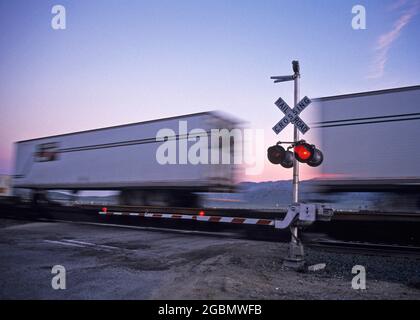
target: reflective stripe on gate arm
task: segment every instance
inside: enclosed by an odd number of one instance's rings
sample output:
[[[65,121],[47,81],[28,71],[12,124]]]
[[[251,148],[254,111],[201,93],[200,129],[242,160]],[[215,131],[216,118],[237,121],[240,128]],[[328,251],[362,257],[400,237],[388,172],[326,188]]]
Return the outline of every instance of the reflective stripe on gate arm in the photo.
[[[274,220],[266,219],[247,218],[237,217],[210,216],[191,215],[177,214],[153,213],[140,213],[118,212],[100,211],[99,213],[100,215],[133,216],[149,218],[179,219],[186,220],[193,220],[207,222],[234,223],[232,224],[244,224],[259,225],[274,226]]]

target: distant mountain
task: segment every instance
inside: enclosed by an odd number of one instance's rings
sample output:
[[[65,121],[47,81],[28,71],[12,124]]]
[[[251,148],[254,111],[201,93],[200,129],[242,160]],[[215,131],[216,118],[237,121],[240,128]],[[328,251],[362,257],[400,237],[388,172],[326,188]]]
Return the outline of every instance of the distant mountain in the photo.
[[[257,208],[285,208],[292,203],[292,180],[285,180],[283,181],[251,182],[243,182],[238,185],[238,193],[228,194],[208,194],[204,195],[206,205],[212,207],[234,207]],[[326,203],[331,204],[334,208],[339,209],[362,210],[383,208],[388,209],[396,206],[397,202],[401,207],[401,199],[396,195],[377,193],[364,193],[360,192],[329,194],[321,193],[316,192],[313,179],[312,180],[301,181],[299,186],[300,190],[299,194],[301,202],[322,203]],[[405,201],[408,207],[413,208],[412,202]]]
[[[207,200],[206,204],[217,207],[220,206],[237,207],[258,208],[286,208],[292,201],[292,180],[283,180],[281,181],[253,182],[243,182],[238,185],[238,193],[230,194],[208,194],[204,196]],[[300,182],[301,194],[304,195],[310,188],[310,182],[306,181]],[[237,201],[232,201],[233,198]]]

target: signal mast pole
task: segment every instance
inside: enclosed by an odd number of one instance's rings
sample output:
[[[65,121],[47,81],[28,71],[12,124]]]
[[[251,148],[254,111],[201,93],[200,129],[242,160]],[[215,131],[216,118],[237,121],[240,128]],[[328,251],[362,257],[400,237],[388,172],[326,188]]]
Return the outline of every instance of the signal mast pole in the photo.
[[[296,269],[300,269],[304,267],[305,260],[304,259],[304,248],[298,237],[298,228],[293,222],[290,227],[291,235],[291,241],[289,244],[289,252],[288,256],[284,261],[284,266]],[[300,87],[299,88],[300,70],[299,61],[292,61],[292,63],[294,74],[290,76],[279,76],[271,77],[274,81],[276,83],[284,82],[294,80],[294,107],[299,103]],[[299,163],[294,156],[293,165],[292,206],[299,206]],[[293,142],[295,146],[299,140],[299,132],[296,124],[294,127],[294,137]]]
[[[294,157],[293,164],[293,198],[292,200],[293,204],[297,204],[299,201],[299,162]],[[300,90],[299,84],[300,74],[300,70],[299,61],[294,61],[292,62],[294,74],[294,106],[298,105],[299,100]],[[298,228],[294,226],[291,229],[292,237],[291,241],[297,244],[298,238]],[[294,136],[293,141],[295,143],[299,141],[299,132],[296,126],[294,126]]]

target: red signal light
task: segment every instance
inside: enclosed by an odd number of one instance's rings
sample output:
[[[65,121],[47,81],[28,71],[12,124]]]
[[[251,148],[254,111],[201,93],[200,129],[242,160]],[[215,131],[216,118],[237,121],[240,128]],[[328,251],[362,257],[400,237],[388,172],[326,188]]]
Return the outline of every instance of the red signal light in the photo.
[[[204,216],[205,214],[205,212],[204,211],[200,211],[199,214],[199,216]]]
[[[314,153],[314,147],[306,143],[300,143],[294,147],[294,150],[296,158],[299,162],[303,162],[305,163],[311,159]]]
[[[102,210],[102,212],[107,213],[107,207],[103,207]]]

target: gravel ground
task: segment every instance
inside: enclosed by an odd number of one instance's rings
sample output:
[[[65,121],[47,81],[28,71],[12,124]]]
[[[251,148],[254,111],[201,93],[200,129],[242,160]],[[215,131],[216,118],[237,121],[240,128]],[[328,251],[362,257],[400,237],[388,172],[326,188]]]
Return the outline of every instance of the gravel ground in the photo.
[[[236,239],[189,233],[151,231],[62,223],[20,222],[2,219],[0,225],[0,299],[7,299],[301,299],[420,299],[420,260],[410,257],[397,257],[327,252],[316,249],[306,249],[308,264],[327,263],[326,269],[316,272],[294,272],[283,267],[282,260],[287,251],[287,244]],[[57,264],[63,265],[67,271],[67,290],[53,290],[51,286],[51,267]],[[366,268],[367,290],[354,290],[351,286],[353,265],[362,265]]]

